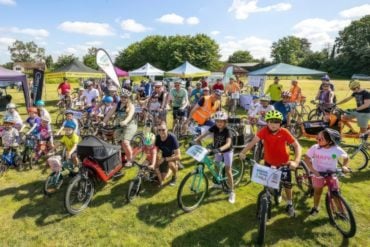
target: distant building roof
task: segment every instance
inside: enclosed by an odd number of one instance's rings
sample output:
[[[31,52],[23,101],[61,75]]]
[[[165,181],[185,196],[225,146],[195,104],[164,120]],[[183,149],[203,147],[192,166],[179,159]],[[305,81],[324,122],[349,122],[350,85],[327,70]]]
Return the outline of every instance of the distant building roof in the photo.
[[[253,62],[249,62],[251,63],[233,63],[231,64],[237,66],[242,67],[253,67],[258,65],[260,63]]]
[[[46,64],[42,62],[15,62],[13,66],[13,70],[17,70],[14,68],[18,68],[20,67],[24,70],[29,70],[36,69],[45,70],[46,68]]]

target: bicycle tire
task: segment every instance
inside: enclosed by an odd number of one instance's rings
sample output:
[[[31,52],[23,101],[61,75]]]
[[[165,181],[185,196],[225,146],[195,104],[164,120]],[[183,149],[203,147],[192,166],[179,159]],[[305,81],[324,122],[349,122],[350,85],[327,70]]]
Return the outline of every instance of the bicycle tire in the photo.
[[[141,186],[142,181],[141,178],[142,177],[136,177],[135,179],[130,182],[126,196],[127,201],[130,202],[137,196],[138,196]]]
[[[75,215],[81,212],[88,207],[88,206],[92,199],[94,192],[94,183],[89,177],[85,178],[80,175],[76,175],[72,180],[68,186],[65,196],[65,207],[70,214]],[[77,194],[83,198],[77,198],[82,204],[81,206],[73,207],[72,204],[73,202],[71,196],[72,190],[76,188],[80,190],[83,189],[82,194]],[[87,192],[86,193],[87,186],[89,187],[89,191]]]
[[[17,170],[17,171],[21,171],[25,169],[24,168],[21,157],[17,155],[14,159],[14,164]]]
[[[321,114],[319,113],[318,109],[314,109],[310,111],[307,118],[310,121],[321,120],[322,118]]]
[[[266,230],[266,226],[268,215],[268,199],[265,197],[267,196],[262,196],[259,205],[259,210],[258,221],[259,221],[258,225],[258,229],[257,244],[261,245],[263,244],[265,240]]]
[[[52,172],[47,178],[44,185],[44,194],[46,195],[50,195],[55,193],[62,185],[64,180],[62,175],[60,174],[58,178],[58,181],[54,181],[56,180],[56,173],[54,172]]]
[[[347,153],[350,160],[351,161],[350,166],[352,170],[356,171],[360,171],[367,167],[369,160],[369,156],[367,152],[361,148],[360,150],[358,147],[359,146],[349,145],[341,145],[341,148]],[[343,164],[342,160],[339,160],[338,162],[341,167]]]
[[[7,168],[7,164],[6,166],[3,162],[0,162],[0,177],[5,173],[8,167]]]
[[[245,166],[244,161],[239,158],[237,154],[235,157],[234,155],[232,167],[233,179],[234,186],[236,186],[240,183],[242,179],[244,174]],[[222,181],[224,188],[230,189],[226,179],[224,180],[222,180]],[[222,173],[224,178],[226,178],[226,170],[224,166],[223,169]]]
[[[329,194],[326,195],[326,200],[325,198],[326,203],[326,207],[327,211],[330,221],[331,224],[334,225],[345,238],[350,238],[356,235],[356,222],[354,216],[350,207],[344,198],[338,193],[339,194],[333,195],[332,195],[331,199],[337,198],[339,201],[342,207],[347,211],[348,215],[348,219],[343,220],[343,219],[338,219],[336,215],[335,214],[337,213],[333,211],[332,205],[336,205],[334,201],[331,202],[330,199]],[[346,221],[344,220],[349,220],[350,227],[348,230],[344,230],[340,224],[340,221]],[[343,216],[339,217],[343,218]]]
[[[173,128],[173,134],[176,136],[177,140],[180,140],[181,135],[181,131],[180,127],[181,128],[180,124],[176,122]]]
[[[208,192],[208,180],[204,173],[197,171],[197,170],[187,174],[181,182],[178,190],[177,197],[178,205],[182,210],[186,212],[190,212],[197,208],[202,202]],[[188,195],[185,195],[185,190],[188,186],[190,189],[190,196],[195,195],[195,199],[194,202],[190,202],[190,205],[187,203]],[[204,183],[204,190],[200,192],[195,191],[200,188],[194,188],[195,183],[197,183],[197,187],[200,187],[200,183],[203,181]],[[188,185],[187,182],[191,182]]]
[[[313,189],[312,182],[310,175],[310,172],[307,166],[304,161],[300,161],[299,164],[299,166],[295,169],[294,174],[295,172],[295,180],[298,188],[307,195],[312,196]]]

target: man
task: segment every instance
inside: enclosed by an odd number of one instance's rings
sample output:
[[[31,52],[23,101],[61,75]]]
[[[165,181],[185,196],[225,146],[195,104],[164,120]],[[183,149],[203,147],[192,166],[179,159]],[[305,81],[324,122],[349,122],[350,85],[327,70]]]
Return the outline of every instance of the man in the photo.
[[[82,97],[84,100],[86,106],[91,106],[92,102],[98,98],[99,96],[99,91],[95,88],[93,86],[93,82],[89,80],[86,83],[87,88],[85,90]]]
[[[190,99],[192,103],[192,105],[196,104],[199,100],[202,95],[201,83],[199,82],[196,83],[196,88],[192,90],[190,97]],[[192,99],[193,97],[193,101]]]
[[[160,111],[159,109],[160,114],[159,117],[160,117],[162,121],[166,122],[166,117],[167,113],[166,104],[167,92],[163,89],[161,80],[154,83],[154,90],[151,96],[148,101],[147,107],[149,110],[149,105],[151,101],[151,98],[156,97],[158,97],[158,101],[160,104]]]
[[[229,96],[231,96],[232,93],[240,92],[240,87],[234,75],[232,75],[232,77],[231,75],[229,79],[229,83],[230,84],[226,85],[225,94]]]
[[[337,105],[345,103],[354,98],[356,99],[356,103],[357,107],[354,109],[350,110],[348,114],[343,115],[343,120],[349,120],[353,118],[357,118],[357,123],[360,128],[360,133],[365,133],[367,130],[369,124],[370,116],[370,94],[368,90],[362,89],[361,88],[360,82],[356,80],[354,80],[349,83],[349,87],[352,92],[351,96],[348,97],[338,102]]]
[[[167,125],[164,121],[158,126],[158,131],[159,135],[156,136],[155,145],[162,153],[162,157],[157,161],[157,165],[159,168],[161,175],[161,181],[166,180],[171,174],[169,171],[170,169],[172,173],[172,177],[170,181],[170,186],[174,186],[176,183],[178,166],[177,168],[177,161],[181,160],[181,155],[180,151],[179,144],[176,138],[172,133],[168,133]]]
[[[63,97],[68,93],[66,92],[70,92],[71,88],[70,84],[68,82],[66,77],[64,77],[63,80],[64,81],[60,83],[57,89],[58,95],[61,95]]]
[[[271,102],[269,103],[273,104],[279,101],[281,101],[282,87],[281,83],[280,85],[279,82],[279,78],[276,76],[274,79],[274,83],[270,85],[267,89],[265,93],[266,95],[269,94],[271,99]]]
[[[203,77],[201,81],[200,80],[202,87],[203,88],[204,88],[208,86],[207,77]]]
[[[169,101],[173,102],[172,103],[173,115],[173,119],[175,120],[177,115],[184,116],[186,116],[186,108],[188,105],[188,94],[186,89],[182,88],[181,87],[180,79],[174,82],[174,87],[170,92],[170,96]]]
[[[216,90],[217,89],[223,91],[224,91],[224,86],[222,82],[222,80],[223,79],[219,78],[215,81],[217,82],[212,86],[212,90]]]
[[[297,80],[293,80],[292,79],[291,84],[292,85],[289,91],[291,95],[290,98],[290,102],[298,104],[300,102],[302,95],[301,89],[298,85],[298,81]]]

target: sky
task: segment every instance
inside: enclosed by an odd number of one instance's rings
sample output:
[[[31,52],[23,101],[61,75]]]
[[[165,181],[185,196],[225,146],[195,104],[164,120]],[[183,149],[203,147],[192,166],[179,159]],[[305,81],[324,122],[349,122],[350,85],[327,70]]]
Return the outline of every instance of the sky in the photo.
[[[0,0],[0,65],[10,61],[10,56],[7,47],[16,40],[33,41],[46,49],[46,54],[51,54],[55,60],[62,54],[73,54],[79,57],[83,56],[89,47],[105,48],[112,57],[116,56],[118,52],[135,42],[139,41],[149,35],[194,35],[198,33],[206,33],[218,43],[220,48],[221,60],[226,60],[235,50],[248,50],[256,58],[265,58],[270,61],[271,44],[283,37],[290,35],[308,39],[314,51],[320,50],[333,43],[340,30],[349,25],[351,21],[359,19],[365,15],[370,14],[370,5],[369,0],[231,0],[188,0],[184,1],[166,0],[59,0]]]

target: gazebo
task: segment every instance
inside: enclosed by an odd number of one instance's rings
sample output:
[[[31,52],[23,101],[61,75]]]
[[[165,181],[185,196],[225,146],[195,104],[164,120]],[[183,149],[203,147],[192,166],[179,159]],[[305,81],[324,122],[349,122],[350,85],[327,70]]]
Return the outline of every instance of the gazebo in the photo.
[[[104,72],[100,72],[89,67],[88,67],[78,60],[76,59],[71,62],[71,63],[60,68],[52,72],[46,73],[45,78],[48,79],[53,79],[66,77],[69,78],[105,78],[105,74]]]
[[[165,72],[155,67],[149,63],[146,63],[146,64],[139,68],[135,70],[129,72],[129,75],[132,76],[147,76],[151,77],[158,76],[163,76],[164,73]]]
[[[181,78],[200,77],[204,76],[208,76],[212,73],[210,71],[204,70],[197,67],[193,65],[187,61],[186,60],[183,64],[176,68],[172,70],[165,73],[167,77],[168,76],[176,76]]]

